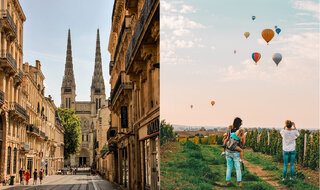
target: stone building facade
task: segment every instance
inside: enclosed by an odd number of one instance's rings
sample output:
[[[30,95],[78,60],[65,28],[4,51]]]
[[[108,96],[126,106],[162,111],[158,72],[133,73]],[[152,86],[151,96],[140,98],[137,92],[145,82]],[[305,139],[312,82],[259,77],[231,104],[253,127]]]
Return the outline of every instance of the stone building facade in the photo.
[[[108,49],[111,55],[111,59],[109,68],[111,91],[109,101],[109,107],[112,113],[111,120],[111,127],[109,128],[107,136],[109,148],[106,158],[108,163],[114,167],[109,168],[108,174],[107,178],[119,184],[124,188],[129,189],[159,189],[160,184],[159,163],[159,126],[160,104],[160,82],[159,78],[160,56],[159,52],[160,48],[159,43],[159,0],[115,0],[113,9],[111,30]]]
[[[95,167],[96,149],[97,145],[96,126],[98,116],[97,116],[99,109],[107,105],[105,92],[105,88],[102,70],[102,65],[100,45],[99,29],[97,30],[96,51],[95,58],[94,71],[92,79],[91,90],[91,101],[76,101],[76,88],[74,75],[73,68],[72,56],[71,43],[71,38],[70,29],[68,32],[67,53],[66,58],[65,71],[62,84],[61,91],[61,107],[75,110],[76,115],[81,119],[81,125],[82,137],[81,148],[80,152],[76,155],[71,155],[71,159],[66,162],[72,166],[91,166]]]
[[[22,88],[22,96],[23,103],[26,107],[26,111],[29,118],[29,122],[26,128],[26,133],[21,150],[24,154],[22,168],[27,169],[32,173],[35,169],[39,170],[44,168],[46,176],[56,174],[57,170],[63,168],[64,130],[57,112],[57,108],[52,100],[51,96],[47,97],[44,96],[45,91],[44,82],[43,84],[45,78],[41,70],[41,66],[40,61],[37,60],[35,66],[29,65],[29,63],[24,63],[23,68],[24,78]]]
[[[19,180],[18,173],[21,168],[33,171],[35,167],[39,169],[42,167],[51,169],[51,165],[47,164],[44,158],[48,150],[46,145],[50,142],[46,134],[50,134],[49,130],[51,130],[52,137],[57,143],[57,148],[60,152],[55,152],[54,158],[63,162],[63,145],[64,139],[63,135],[64,131],[58,116],[56,120],[56,108],[50,97],[44,97],[44,88],[43,83],[44,77],[41,71],[41,66],[38,60],[35,67],[27,65],[28,63],[23,64],[23,23],[27,20],[18,0],[1,0],[0,3],[0,90],[0,145],[1,149],[0,154],[0,180],[8,179],[11,176],[15,176],[16,183]],[[60,162],[56,162],[57,168]],[[52,174],[56,172],[52,171]]]
[[[23,77],[22,67],[23,63],[23,23],[25,22],[26,18],[18,0],[0,0],[0,46],[1,50],[0,55],[0,145],[1,149],[0,156],[0,170],[1,180],[5,179],[8,176],[16,175],[18,168],[21,164],[20,160],[23,156],[23,153],[19,151],[24,138],[25,130],[26,126],[29,121],[29,117],[26,113],[26,108],[20,96]]]

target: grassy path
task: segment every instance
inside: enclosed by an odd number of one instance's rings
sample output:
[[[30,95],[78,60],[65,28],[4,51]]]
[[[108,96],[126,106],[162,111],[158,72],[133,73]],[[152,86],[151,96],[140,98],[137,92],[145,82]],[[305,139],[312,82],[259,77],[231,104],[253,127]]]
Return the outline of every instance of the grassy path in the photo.
[[[226,171],[226,160],[224,156],[220,156],[222,150],[220,146],[214,145],[196,145],[192,143],[187,145],[175,142],[161,146],[161,189],[167,189],[172,190],[181,189],[185,190],[198,189],[200,190],[205,189],[238,189],[238,185],[236,181],[235,169],[233,169],[231,180],[232,186],[227,188],[225,179]],[[273,162],[269,156],[247,150],[244,152],[245,167],[242,178],[243,180],[243,189],[258,189],[262,190],[283,189],[320,189],[315,186],[309,184],[306,181],[303,173],[297,170],[295,181],[290,180],[282,181],[282,167],[281,163]]]

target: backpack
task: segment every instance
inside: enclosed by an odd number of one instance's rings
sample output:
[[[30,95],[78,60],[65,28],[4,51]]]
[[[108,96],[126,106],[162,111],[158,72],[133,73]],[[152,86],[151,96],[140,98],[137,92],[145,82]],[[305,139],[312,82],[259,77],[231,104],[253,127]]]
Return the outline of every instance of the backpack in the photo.
[[[228,139],[226,144],[226,148],[231,151],[236,151],[236,147],[239,146],[240,141],[239,143],[239,141],[232,138],[231,137],[231,130],[228,130],[227,135]]]

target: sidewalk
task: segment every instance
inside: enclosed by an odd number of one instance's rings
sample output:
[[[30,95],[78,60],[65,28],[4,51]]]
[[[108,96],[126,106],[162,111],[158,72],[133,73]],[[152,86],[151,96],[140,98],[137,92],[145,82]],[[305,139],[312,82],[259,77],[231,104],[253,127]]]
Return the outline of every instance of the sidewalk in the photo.
[[[14,183],[14,185],[12,185],[0,186],[0,190],[8,189],[12,188],[13,190],[13,187],[33,187],[37,185],[40,185],[40,180],[38,177],[37,184],[35,185],[33,185],[33,181],[34,181],[32,177],[29,181],[28,185],[26,185],[26,182],[25,180],[24,183],[25,185],[21,185],[20,182]],[[52,176],[47,176],[42,180],[42,184],[50,183],[53,179],[57,179],[53,177],[58,176],[56,175],[50,175]]]

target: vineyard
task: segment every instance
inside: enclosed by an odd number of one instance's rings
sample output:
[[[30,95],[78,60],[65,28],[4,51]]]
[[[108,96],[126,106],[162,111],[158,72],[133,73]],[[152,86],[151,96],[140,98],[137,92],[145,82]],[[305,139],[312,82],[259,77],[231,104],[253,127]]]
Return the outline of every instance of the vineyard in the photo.
[[[279,162],[283,162],[282,153],[283,153],[282,146],[282,138],[279,130],[274,129],[272,130],[268,130],[264,129],[263,131],[259,132],[256,130],[249,131],[246,140],[246,147],[252,148],[253,152],[259,152],[270,155],[274,158],[274,160]],[[300,135],[296,141],[296,152],[297,150],[296,159],[296,163],[297,163],[304,167],[308,167],[314,170],[319,169],[319,131],[311,133],[313,132],[303,129],[299,131]],[[209,145],[222,145],[223,136],[213,135],[208,137],[199,137],[183,138],[175,138],[179,142],[185,142],[190,141],[196,144]]]

